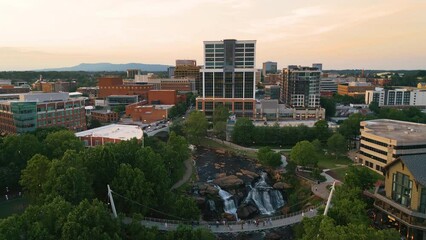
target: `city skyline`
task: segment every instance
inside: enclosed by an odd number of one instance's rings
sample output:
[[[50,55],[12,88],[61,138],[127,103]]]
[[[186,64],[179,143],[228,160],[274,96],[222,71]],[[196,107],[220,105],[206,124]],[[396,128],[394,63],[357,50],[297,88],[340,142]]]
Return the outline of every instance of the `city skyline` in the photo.
[[[203,64],[203,41],[228,39],[257,40],[256,68],[260,68],[263,61],[277,61],[279,70],[291,64],[310,65],[316,62],[324,63],[324,69],[426,69],[426,18],[422,15],[426,7],[426,2],[418,0],[400,1],[396,0],[384,1],[384,0],[345,2],[335,0],[323,1],[279,1],[189,0],[138,1],[132,0],[119,1],[113,0],[85,2],[81,0],[73,1],[55,1],[51,0],[31,1],[12,1],[0,0],[0,8],[4,10],[0,17],[0,26],[2,30],[0,41],[0,70],[26,70],[73,66],[83,62],[90,63],[100,62],[123,63],[133,62],[174,65],[175,59],[196,59],[198,64]]]

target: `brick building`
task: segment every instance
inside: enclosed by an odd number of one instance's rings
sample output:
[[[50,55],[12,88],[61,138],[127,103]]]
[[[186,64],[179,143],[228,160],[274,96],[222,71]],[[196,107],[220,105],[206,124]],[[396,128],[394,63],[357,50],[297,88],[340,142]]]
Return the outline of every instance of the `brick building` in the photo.
[[[85,98],[69,98],[69,93],[29,93],[27,94],[21,94],[19,101],[8,101],[0,102],[0,132],[5,133],[23,133],[33,131],[40,127],[45,127],[62,126],[75,131],[80,131],[86,129],[85,102]]]
[[[178,103],[177,91],[175,90],[152,90],[148,92],[148,100],[149,104],[161,104],[174,105]]]
[[[0,94],[11,94],[22,93],[26,93],[30,92],[30,88],[28,87],[16,87],[12,85],[3,85],[1,86],[0,87]]]
[[[85,131],[79,132],[75,134],[81,141],[83,141],[86,147],[92,147],[100,145],[103,145],[107,143],[118,143],[118,142],[130,140],[134,138],[138,139],[139,141],[143,141],[143,133],[142,129],[138,126],[130,125],[126,125],[112,124],[105,126],[101,127],[92,129]]]
[[[105,98],[111,95],[138,95],[142,99],[147,99],[147,91],[153,90],[153,85],[149,84],[124,84],[122,77],[102,77],[98,79],[99,94],[98,97],[101,98]]]
[[[118,122],[120,118],[118,113],[113,111],[107,110],[93,110],[95,111],[91,111],[91,118],[94,119],[98,120],[99,122],[104,123]]]
[[[139,121],[143,123],[147,124],[165,119],[167,120],[170,109],[174,106],[172,105],[138,105],[140,106],[135,106],[131,108],[129,108],[129,112],[131,117],[133,121]]]

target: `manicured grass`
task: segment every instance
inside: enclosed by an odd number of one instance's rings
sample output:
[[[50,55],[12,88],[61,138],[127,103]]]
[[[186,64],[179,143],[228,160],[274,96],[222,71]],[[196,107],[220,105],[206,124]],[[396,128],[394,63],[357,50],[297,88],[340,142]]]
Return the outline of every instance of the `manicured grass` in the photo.
[[[345,156],[343,156],[337,159],[333,156],[328,156],[324,155],[319,158],[318,164],[319,168],[326,169],[331,169],[339,167],[342,165],[349,165],[353,163],[350,159]]]
[[[221,149],[225,150],[230,151],[238,155],[242,155],[253,159],[257,159],[257,156],[255,151],[251,151],[236,149],[231,146],[217,142],[211,139],[205,138],[203,140],[202,138],[200,142],[199,146],[200,145],[207,148],[217,149]]]
[[[341,181],[343,181],[343,180],[348,169],[349,168],[346,167],[342,168],[338,168],[328,172],[331,175],[335,178]],[[384,176],[375,172],[371,170],[371,173],[376,176],[378,180],[384,180]],[[359,168],[365,167],[363,166],[358,166],[360,165],[354,167]]]
[[[0,203],[0,219],[2,218],[6,218],[16,213],[17,214],[19,214],[23,212],[28,205],[28,200],[24,198],[17,198],[6,201],[3,201],[3,199]]]

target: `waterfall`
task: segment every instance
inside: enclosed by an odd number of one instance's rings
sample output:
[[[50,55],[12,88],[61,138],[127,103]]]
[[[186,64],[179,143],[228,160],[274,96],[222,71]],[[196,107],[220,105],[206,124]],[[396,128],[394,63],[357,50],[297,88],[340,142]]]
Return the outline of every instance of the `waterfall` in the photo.
[[[255,183],[254,187],[251,187],[251,190],[248,195],[244,201],[247,203],[251,201],[255,204],[261,213],[261,214],[270,215],[274,213],[276,209],[281,208],[285,203],[282,196],[281,192],[277,190],[272,188],[271,186],[266,183],[267,173],[263,172],[260,179]]]
[[[213,213],[213,211],[217,211],[216,210],[215,202],[213,200],[209,199],[208,202],[208,204],[211,212],[212,211]]]
[[[231,194],[228,192],[222,189],[218,186],[214,186],[219,190],[219,194],[222,199],[224,203],[224,210],[225,212],[230,214],[235,215],[235,216],[238,221],[237,210],[237,209],[234,201]]]

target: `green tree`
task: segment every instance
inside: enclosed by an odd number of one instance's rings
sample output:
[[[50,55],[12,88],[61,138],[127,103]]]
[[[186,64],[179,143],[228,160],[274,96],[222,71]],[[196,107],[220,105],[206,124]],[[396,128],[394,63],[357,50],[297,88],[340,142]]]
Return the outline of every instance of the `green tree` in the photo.
[[[336,102],[333,100],[335,99],[322,97],[320,99],[320,105],[325,109],[325,113],[327,118],[334,117],[334,116],[336,112]]]
[[[97,197],[102,198],[107,192],[106,185],[111,183],[115,176],[119,165],[112,150],[111,145],[106,145],[104,146],[98,146],[95,148],[89,148],[84,151],[82,156],[84,165],[89,173],[93,182],[93,189]]]
[[[318,120],[314,125],[314,129],[317,139],[318,139],[322,142],[326,142],[329,137],[330,137],[331,133],[330,128],[329,130],[328,122],[325,120]]]
[[[214,111],[213,114],[213,124],[216,124],[218,122],[227,122],[228,118],[230,114],[228,108],[227,108],[222,105],[218,105],[220,106],[216,106]]]
[[[343,122],[339,127],[339,133],[340,133],[347,138],[352,138],[360,135],[360,122],[365,120],[365,117],[358,113],[357,113],[349,116],[349,118],[343,121]]]
[[[337,187],[333,197],[333,207],[329,211],[329,216],[333,218],[339,225],[346,225],[350,223],[357,224],[364,224],[368,226],[369,220],[366,214],[366,203],[361,199],[362,193],[361,189],[357,188],[351,188],[345,185]]]
[[[335,155],[336,159],[347,152],[348,148],[347,146],[347,142],[344,136],[339,133],[335,133],[330,137],[328,138],[327,143],[328,151],[333,154]]]
[[[148,211],[148,206],[152,206],[155,200],[154,197],[153,187],[151,183],[147,181],[144,174],[141,170],[137,168],[133,168],[127,164],[121,164],[118,170],[118,173],[111,185],[112,190],[122,195],[128,199],[118,198],[116,204],[118,210],[129,213],[137,213],[146,214]]]
[[[315,147],[316,151],[319,155],[321,155],[325,152],[323,152],[322,142],[321,144],[320,140],[316,139],[311,142],[314,147]]]
[[[316,166],[318,162],[317,155],[317,151],[314,146],[310,142],[305,140],[305,141],[298,142],[291,150],[290,155],[291,160],[295,162],[297,164],[303,166],[315,167]]]
[[[74,150],[78,152],[84,149],[84,145],[82,141],[81,141],[75,136],[73,132],[66,130],[54,132],[49,134],[43,142],[43,144],[45,147],[47,156],[51,158],[61,158],[65,152],[65,151],[70,150]]]
[[[197,205],[193,198],[188,197],[180,195],[178,195],[174,197],[173,206],[174,215],[178,216],[184,219],[191,220],[198,220],[200,216],[200,210]]]
[[[29,160],[26,168],[22,170],[21,178],[20,183],[23,188],[32,198],[36,199],[42,192],[42,186],[46,183],[48,176],[48,172],[51,166],[50,160],[46,157],[40,154],[36,154]]]
[[[113,111],[120,114],[125,111],[125,105],[118,105],[114,107],[113,106]]]
[[[23,236],[23,239],[45,239],[50,240],[61,239],[61,230],[66,221],[67,216],[72,209],[72,205],[60,197],[57,197],[42,205],[30,205],[20,217],[19,223],[21,223],[20,227],[21,229],[20,236]]]
[[[72,210],[68,215],[67,220],[62,229],[62,239],[67,239],[71,240],[78,239],[87,239],[100,240],[121,239],[120,234],[120,224],[118,220],[113,220],[105,204],[96,199],[90,202],[86,199],[79,203],[79,205]]]
[[[335,222],[332,218],[325,216],[320,215],[313,218],[304,218],[301,224],[301,228],[296,233],[298,239],[307,240],[316,239],[339,240],[354,239],[367,240],[371,239],[384,240],[396,240],[400,239],[400,235],[397,231],[393,229],[381,230],[376,230],[371,227],[361,224],[352,224],[341,226],[343,225],[336,226]]]
[[[232,141],[236,143],[237,144],[248,146],[253,144],[254,136],[254,132],[255,128],[252,121],[250,119],[246,118],[238,118],[235,124],[232,134]]]
[[[92,118],[91,117],[88,125],[88,129],[91,129],[100,127],[102,126],[101,122],[97,119]]]
[[[178,227],[176,231],[172,231],[167,233],[166,238],[166,240],[197,240],[201,239],[206,240],[212,240],[216,239],[216,238],[211,232],[206,229],[202,228],[197,228],[195,229],[189,226],[188,226],[183,225]]]
[[[203,112],[199,111],[194,111],[192,112],[191,112],[186,121],[184,131],[186,135],[188,140],[192,143],[198,143],[200,139],[207,135],[208,122]]]
[[[375,183],[377,182],[378,178],[377,174],[374,174],[372,171],[365,167],[355,166],[349,166],[348,170],[346,172],[344,180],[345,185],[350,188],[358,188],[362,190],[367,190],[373,188]]]
[[[213,132],[216,137],[222,140],[225,140],[226,138],[226,133],[227,123],[223,121],[219,121],[219,122],[214,123],[213,128]]]
[[[374,101],[375,102],[371,102],[369,105],[369,109],[376,114],[379,114],[380,110],[379,104],[378,103]]]
[[[54,159],[51,163],[46,183],[42,185],[44,193],[49,197],[60,196],[66,200],[74,204],[78,204],[82,200],[87,198],[90,199],[93,197],[92,180],[86,168],[82,166],[82,162],[79,155],[74,150],[68,150],[60,160]]]
[[[257,155],[258,158],[261,163],[272,167],[277,167],[281,165],[281,154],[275,152],[269,147],[263,147],[258,150]]]

